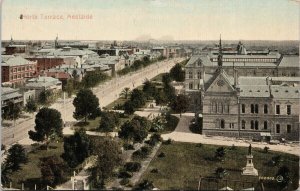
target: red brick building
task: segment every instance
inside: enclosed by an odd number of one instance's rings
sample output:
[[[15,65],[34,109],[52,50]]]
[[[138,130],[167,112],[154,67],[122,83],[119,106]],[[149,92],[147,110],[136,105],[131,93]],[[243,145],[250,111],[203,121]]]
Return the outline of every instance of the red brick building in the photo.
[[[49,56],[45,57],[35,57],[25,58],[32,61],[36,61],[37,63],[37,72],[44,71],[49,69],[54,68],[57,66],[64,65],[62,64],[74,65],[75,61],[75,58],[73,57],[56,57]]]
[[[22,83],[24,82],[26,78],[30,78],[34,76],[36,72],[37,62],[31,61],[25,59],[20,56],[7,56],[3,55],[2,57],[2,61],[1,65],[2,69],[2,83],[9,83],[13,84],[18,83]]]

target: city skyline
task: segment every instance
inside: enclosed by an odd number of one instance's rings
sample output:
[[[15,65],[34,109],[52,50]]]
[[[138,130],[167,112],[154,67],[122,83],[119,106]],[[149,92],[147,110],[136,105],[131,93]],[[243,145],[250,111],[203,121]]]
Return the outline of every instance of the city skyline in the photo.
[[[205,0],[201,1],[171,0],[164,1],[160,0],[152,0],[134,1],[130,0],[124,1],[117,0],[108,2],[104,1],[89,0],[84,2],[76,0],[59,2],[58,0],[40,2],[36,0],[21,1],[18,0],[14,1],[5,1],[2,5],[2,40],[8,40],[12,37],[16,40],[53,40],[58,33],[59,39],[68,40],[147,40],[151,39],[172,41],[191,40],[197,40],[201,41],[218,39],[220,32],[223,40],[298,40],[299,36],[299,10],[298,3],[294,1],[283,0],[247,1],[232,0],[218,1],[220,0],[209,1]]]

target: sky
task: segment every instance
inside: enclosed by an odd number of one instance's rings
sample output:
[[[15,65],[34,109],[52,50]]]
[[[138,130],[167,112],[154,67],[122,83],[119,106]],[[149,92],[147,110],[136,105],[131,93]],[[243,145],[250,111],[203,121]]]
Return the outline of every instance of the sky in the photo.
[[[2,3],[2,20],[1,24],[2,34],[2,39],[5,40],[12,38],[16,40],[54,40],[57,34],[59,39],[74,40],[146,40],[150,39],[163,40],[216,40],[222,33],[222,39],[227,40],[299,40],[299,3],[291,0],[4,0]],[[73,19],[78,15],[84,15],[86,19]],[[53,16],[57,17],[61,19],[54,19]],[[20,15],[24,15],[21,20]]]

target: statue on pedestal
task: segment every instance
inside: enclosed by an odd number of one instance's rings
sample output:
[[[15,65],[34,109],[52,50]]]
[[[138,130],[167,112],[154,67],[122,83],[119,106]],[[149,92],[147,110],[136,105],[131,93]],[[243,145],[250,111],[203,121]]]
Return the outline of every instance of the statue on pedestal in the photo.
[[[258,176],[258,172],[254,167],[253,161],[252,148],[251,143],[248,148],[248,155],[246,156],[247,160],[247,162],[246,167],[243,168],[242,175]]]

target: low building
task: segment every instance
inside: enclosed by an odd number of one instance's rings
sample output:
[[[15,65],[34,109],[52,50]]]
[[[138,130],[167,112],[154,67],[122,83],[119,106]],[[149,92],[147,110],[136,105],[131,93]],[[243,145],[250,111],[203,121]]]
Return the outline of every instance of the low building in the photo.
[[[26,90],[35,90],[35,98],[38,98],[41,92],[46,90],[50,90],[54,93],[60,92],[58,91],[62,90],[62,82],[55,78],[51,77],[39,76],[39,77],[28,80],[24,88]]]
[[[20,56],[4,55],[2,55],[2,61],[1,65],[2,69],[2,83],[11,84],[17,84],[24,83],[25,79],[33,77],[36,73],[37,63],[36,61],[30,61]]]
[[[68,65],[76,65],[76,57],[68,56],[58,56],[60,57],[52,56],[35,56],[33,57],[27,57],[26,59],[37,62],[37,72],[43,71],[46,70],[53,68],[57,67],[55,66]]]
[[[2,111],[7,106],[9,102],[13,102],[14,104],[23,105],[23,96],[20,92],[19,94],[19,89],[15,89],[8,87],[1,87],[1,107]]]

